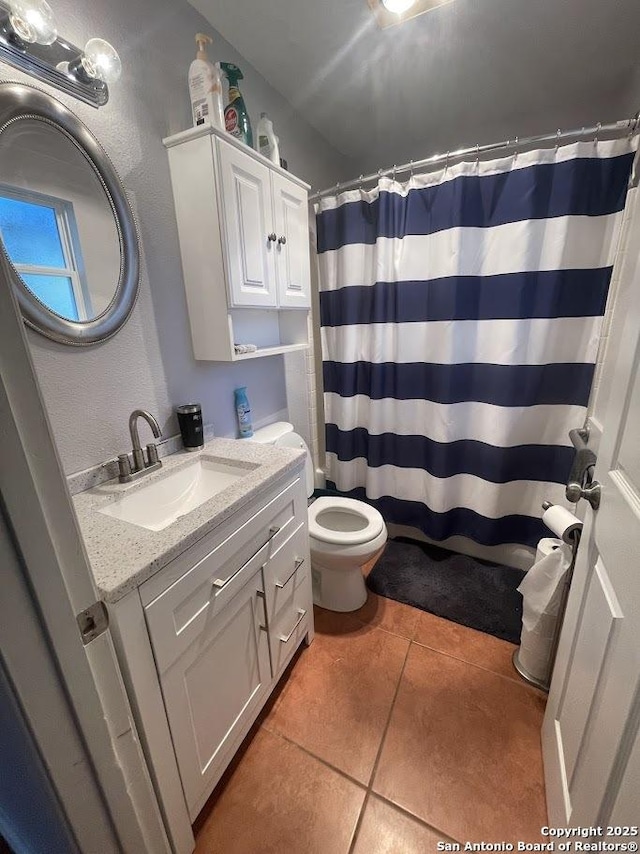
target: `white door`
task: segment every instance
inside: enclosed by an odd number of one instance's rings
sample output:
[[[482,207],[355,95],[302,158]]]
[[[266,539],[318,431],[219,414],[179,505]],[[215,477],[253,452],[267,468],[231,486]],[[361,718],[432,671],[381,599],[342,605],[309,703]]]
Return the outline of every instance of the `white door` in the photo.
[[[269,168],[222,140],[217,140],[219,156],[220,184],[222,191],[222,213],[230,305],[235,306],[276,307],[277,301],[275,258],[277,237],[274,228]]]
[[[602,486],[602,498],[599,510],[588,509],[543,728],[543,745],[550,826],[638,825],[640,817],[640,749],[639,745],[640,709],[640,299],[640,221],[636,220],[621,281],[622,288],[613,319],[617,349],[611,346],[605,360],[603,383],[611,385],[603,422],[595,476]],[[599,423],[592,426],[592,437],[598,445]],[[636,836],[616,841],[639,841]]]
[[[308,198],[306,190],[278,174],[272,173],[272,182],[276,232],[277,236],[276,249],[276,263],[279,305],[284,308],[310,308],[310,264],[308,210]]]
[[[0,252],[0,431],[3,446],[0,455],[0,489],[2,512],[11,541],[5,536],[5,522],[0,523],[0,560],[3,590],[0,599],[0,641],[3,663],[49,772],[49,776],[82,851],[168,852],[170,848],[135,727],[108,628],[84,643],[75,617],[94,602],[97,594],[85,554],[36,378],[4,255]]]

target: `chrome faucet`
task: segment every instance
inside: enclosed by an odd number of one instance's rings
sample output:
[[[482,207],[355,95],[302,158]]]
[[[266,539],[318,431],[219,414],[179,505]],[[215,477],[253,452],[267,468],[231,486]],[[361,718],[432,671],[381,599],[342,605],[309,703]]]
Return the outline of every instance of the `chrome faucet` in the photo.
[[[142,417],[147,421],[156,439],[161,437],[161,429],[155,417],[144,410],[136,409],[131,414],[129,418],[129,427],[132,443],[133,468],[128,454],[122,454],[118,456],[119,468],[119,479],[121,483],[129,482],[160,468],[163,463],[159,460],[156,443],[146,444],[147,458],[146,462],[144,452],[141,447],[138,429],[138,419]]]

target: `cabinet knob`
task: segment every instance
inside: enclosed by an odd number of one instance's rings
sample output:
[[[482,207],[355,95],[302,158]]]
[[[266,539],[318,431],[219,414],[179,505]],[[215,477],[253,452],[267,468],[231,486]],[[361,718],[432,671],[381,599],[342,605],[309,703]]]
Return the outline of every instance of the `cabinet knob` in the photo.
[[[275,242],[277,239],[277,235],[273,232],[268,235],[268,241],[273,242]]]
[[[286,236],[282,236],[277,239],[278,244],[285,245],[287,241]]]

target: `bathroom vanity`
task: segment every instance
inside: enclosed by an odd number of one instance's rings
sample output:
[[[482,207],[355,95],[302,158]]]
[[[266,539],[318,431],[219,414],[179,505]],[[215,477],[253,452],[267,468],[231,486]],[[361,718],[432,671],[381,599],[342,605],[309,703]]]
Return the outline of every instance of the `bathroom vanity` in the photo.
[[[111,481],[73,498],[95,578],[108,609],[111,631],[168,832],[177,854],[191,852],[194,844],[191,826],[301,642],[311,642],[313,630],[306,491],[303,479],[304,453],[215,438],[198,454],[179,453],[165,459],[163,469],[129,487]]]

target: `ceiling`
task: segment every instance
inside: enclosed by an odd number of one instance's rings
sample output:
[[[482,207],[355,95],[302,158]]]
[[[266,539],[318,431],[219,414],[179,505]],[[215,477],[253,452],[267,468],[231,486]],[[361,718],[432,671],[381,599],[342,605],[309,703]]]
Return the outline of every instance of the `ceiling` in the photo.
[[[623,118],[619,111],[640,109],[640,75],[633,76],[638,67],[637,35],[640,30],[640,2],[629,0],[457,0],[397,26],[380,30],[365,0],[189,0],[194,7],[336,148],[363,171],[479,142],[484,142]]]

